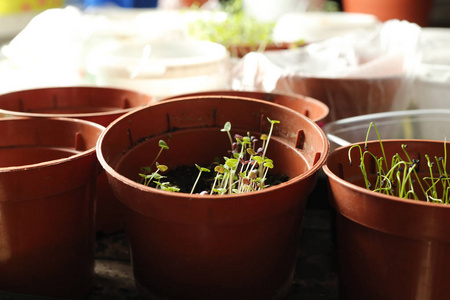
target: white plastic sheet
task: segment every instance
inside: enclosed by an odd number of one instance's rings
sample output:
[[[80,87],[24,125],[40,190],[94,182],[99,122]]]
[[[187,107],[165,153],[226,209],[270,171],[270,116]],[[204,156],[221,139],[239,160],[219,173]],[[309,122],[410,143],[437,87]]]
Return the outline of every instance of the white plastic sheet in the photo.
[[[417,48],[421,28],[415,24],[404,21],[392,20],[381,24],[373,30],[356,31],[352,33],[305,46],[294,50],[272,51],[261,53],[251,53],[247,55],[236,64],[233,73],[232,88],[238,90],[259,90],[269,92],[277,90],[297,93],[312,97],[322,101],[330,107],[330,114],[327,121],[335,120],[357,115],[408,108],[410,96],[408,92],[412,83],[415,69],[419,60]]]

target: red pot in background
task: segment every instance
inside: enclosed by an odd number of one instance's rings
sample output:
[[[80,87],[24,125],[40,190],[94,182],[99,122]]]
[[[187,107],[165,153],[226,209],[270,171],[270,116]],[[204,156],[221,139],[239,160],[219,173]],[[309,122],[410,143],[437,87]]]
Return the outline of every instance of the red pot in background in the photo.
[[[329,113],[324,122],[329,122],[349,117],[379,112],[404,109],[408,107],[409,103],[399,92],[405,81],[404,75],[372,78],[335,78],[305,77],[297,75],[289,75],[280,78],[277,83],[276,89],[280,91],[287,91],[307,96],[321,101],[327,105],[329,109]]]
[[[427,26],[429,23],[431,8],[432,10],[433,0],[375,0],[342,0],[343,9],[345,12],[360,13],[365,13],[375,15],[382,22],[392,19],[406,20],[410,22],[415,23],[423,27]]]
[[[95,154],[95,144],[104,127],[84,120],[62,119],[5,118],[0,120],[0,130],[2,137],[0,144],[0,290],[14,293],[39,295],[63,298],[81,298],[87,295],[93,284],[94,268],[95,214],[95,193],[96,179],[100,169]]]
[[[118,117],[130,111],[143,106],[149,105],[153,99],[149,96],[141,93],[122,89],[95,87],[55,87],[53,88],[43,88],[18,91],[0,95],[0,112],[7,116],[45,117],[49,118],[54,117],[67,117],[87,120],[106,126]],[[120,204],[114,196],[107,182],[106,175],[102,174],[98,179],[98,190],[96,227],[98,231],[109,233],[116,231],[123,228],[122,208]]]
[[[406,200],[368,190],[362,186],[363,181],[358,163],[349,164],[348,150],[351,145],[339,148],[330,154],[327,163],[323,168],[329,179],[330,201],[337,213],[337,227],[339,262],[339,281],[340,299],[371,299],[440,300],[447,299],[450,292],[450,286],[447,279],[450,275],[450,260],[448,256],[450,249],[450,205],[428,203],[423,201]],[[388,160],[396,153],[403,154],[400,144],[406,144],[408,153],[411,159],[420,159],[419,176],[430,176],[424,155],[444,157],[444,143],[439,141],[419,140],[384,140],[383,144]],[[368,150],[380,158],[382,152],[377,141],[369,143]],[[357,150],[352,152],[352,160],[359,163],[359,154]],[[370,161],[366,166],[368,170],[375,170]]]
[[[102,135],[97,144],[98,158],[107,173],[112,188],[117,196],[127,207],[126,220],[126,229],[131,249],[134,274],[136,283],[143,295],[159,299],[283,299],[291,287],[297,257],[303,214],[307,198],[315,185],[318,170],[328,156],[329,146],[323,131],[308,118],[283,106],[259,100],[220,96],[205,96],[163,101],[144,109],[140,109],[113,122]],[[231,121],[233,133],[267,133],[269,127],[265,117],[281,121],[275,128],[267,156],[274,160],[274,172],[289,175],[289,181],[252,193],[216,196],[167,192],[144,186],[136,182],[140,167],[149,165],[159,149],[157,140],[164,139],[169,142],[170,150],[164,151],[158,161],[172,168],[183,165],[206,165],[214,161],[215,156],[226,155],[229,144],[228,136],[220,130],[226,121]]]
[[[221,91],[211,91],[180,95],[178,96],[167,98],[170,99],[174,99],[188,97],[192,97],[212,95],[217,96],[233,96],[243,98],[249,98],[263,100],[279,104],[295,110],[296,111],[304,115],[317,123],[325,119],[329,112],[328,106],[318,100],[293,93],[281,93],[275,92],[269,93],[265,92],[249,91],[219,90]]]

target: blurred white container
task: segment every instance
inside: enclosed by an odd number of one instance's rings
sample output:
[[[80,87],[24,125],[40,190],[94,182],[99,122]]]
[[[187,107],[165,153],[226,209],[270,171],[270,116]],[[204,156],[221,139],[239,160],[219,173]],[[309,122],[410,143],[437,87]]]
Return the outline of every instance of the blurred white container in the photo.
[[[309,4],[309,0],[279,0],[275,1],[271,0],[243,0],[243,9],[246,14],[260,21],[266,22],[272,22],[276,21],[284,14],[291,12],[305,12],[307,9]]]
[[[450,140],[450,109],[418,109],[414,110],[409,110],[395,111],[363,115],[339,120],[328,123],[322,128],[326,134],[330,142],[331,151],[340,146],[344,146],[353,143],[365,141],[370,122],[374,122],[382,139],[426,139],[443,141],[444,140]],[[375,129],[371,127],[369,140],[378,140]]]
[[[105,45],[94,48],[88,56],[86,65],[88,73],[93,76],[96,85],[103,86],[126,88],[152,95],[160,99],[166,97],[180,94],[229,88],[230,62],[229,54],[225,47],[216,43],[186,39],[165,41],[155,41],[147,43],[137,42],[130,43],[124,42]]]
[[[274,29],[273,38],[275,42],[296,42],[303,39],[307,43],[320,41],[350,33],[361,29],[373,30],[380,23],[375,16],[368,14],[337,12],[312,12],[300,13],[290,12],[280,17]]]
[[[414,86],[414,99],[415,105],[419,108],[450,108],[450,53],[448,50],[450,47],[450,29],[444,28],[423,28],[420,41],[420,50],[422,57],[421,62],[416,73],[416,83]]]

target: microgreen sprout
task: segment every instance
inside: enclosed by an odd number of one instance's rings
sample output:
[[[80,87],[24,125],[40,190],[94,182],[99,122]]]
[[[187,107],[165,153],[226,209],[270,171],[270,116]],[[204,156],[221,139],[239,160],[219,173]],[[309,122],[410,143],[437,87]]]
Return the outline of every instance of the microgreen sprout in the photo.
[[[359,167],[364,179],[364,183],[366,188],[373,191],[406,199],[412,199],[417,200],[422,199],[428,202],[433,202],[447,204],[450,202],[450,180],[447,173],[447,156],[446,141],[444,141],[444,157],[434,157],[434,161],[429,155],[424,155],[429,175],[420,177],[417,172],[419,160],[411,158],[407,151],[407,145],[402,144],[401,149],[404,155],[405,159],[397,153],[393,155],[389,163],[386,156],[383,145],[382,140],[374,122],[370,122],[363,149],[359,144],[351,146],[348,151],[349,162],[352,166],[351,152],[355,149],[358,149],[360,158]],[[378,157],[369,151],[367,143],[368,142],[369,132],[372,127],[375,129],[381,149],[382,157]],[[371,157],[375,163],[376,171],[376,178],[370,182],[365,163],[367,157]]]
[[[216,161],[211,165],[214,167],[208,168],[202,167],[196,164],[195,165],[199,172],[189,194],[193,194],[202,174],[213,171],[214,175],[210,191],[203,191],[199,194],[220,195],[250,192],[254,191],[261,190],[267,187],[266,183],[269,170],[274,168],[274,164],[272,160],[266,156],[267,151],[274,127],[279,121],[267,118],[270,124],[270,129],[268,134],[262,134],[259,139],[247,132],[246,135],[235,134],[233,140],[231,132],[231,123],[227,121],[221,131],[226,132],[231,145],[230,156],[223,157],[223,163]],[[167,171],[168,167],[164,165],[158,164],[157,160],[164,149],[170,149],[162,139],[159,143],[160,150],[150,167],[146,167],[142,168],[143,173],[139,174],[144,185],[151,186],[168,191],[179,191],[178,187],[174,187],[168,182],[161,182],[166,177],[159,174]],[[152,172],[152,165],[156,164],[156,171]],[[258,145],[261,141],[262,145]]]
[[[167,144],[164,140],[159,140],[158,144],[160,149],[150,166],[145,167],[141,168],[142,173],[138,173],[141,178],[141,183],[149,187],[153,183],[155,187],[164,190],[172,190],[172,187],[169,188],[169,183],[161,183],[161,179],[165,178],[165,176],[160,175],[159,172],[166,172],[169,168],[165,165],[160,164],[156,161],[160,156],[163,150],[168,150],[169,148]],[[157,169],[152,173],[152,166],[155,165]]]
[[[273,44],[272,34],[276,23],[272,21],[261,21],[244,13],[242,0],[230,0],[223,2],[223,11],[227,13],[225,18],[217,18],[199,19],[188,24],[188,32],[193,36],[201,40],[207,40],[219,43],[229,48],[232,56],[237,57],[239,51],[233,46],[249,46],[254,51],[264,51],[267,44]],[[238,50],[244,51],[244,47]]]
[[[230,122],[226,122],[224,125],[224,127],[220,130],[223,132],[227,132],[230,142],[232,148],[233,147],[233,143],[230,131],[231,129],[231,124]]]
[[[199,171],[199,173],[195,182],[190,193],[191,194],[193,193],[198,182],[203,171],[204,172],[209,172],[211,171],[207,168],[201,167],[199,165],[195,164],[195,165]]]

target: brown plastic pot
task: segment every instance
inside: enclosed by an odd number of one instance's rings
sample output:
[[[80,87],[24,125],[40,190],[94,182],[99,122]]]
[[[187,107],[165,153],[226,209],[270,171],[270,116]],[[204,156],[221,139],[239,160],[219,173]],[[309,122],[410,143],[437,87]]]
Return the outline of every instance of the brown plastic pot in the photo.
[[[433,2],[433,0],[383,0],[342,0],[343,10],[347,12],[373,14],[382,22],[392,19],[406,20],[417,24],[424,27],[428,25]]]
[[[329,179],[330,193],[330,201],[337,212],[337,227],[339,262],[339,279],[340,299],[406,299],[440,300],[447,299],[450,292],[450,286],[447,279],[450,275],[450,260],[448,256],[450,249],[450,231],[448,230],[450,217],[450,206],[422,201],[406,200],[370,191],[361,186],[362,178],[358,163],[349,164],[348,152],[349,146],[345,146],[332,152],[323,168]],[[408,146],[407,151],[411,158],[420,158],[420,174],[424,176],[429,175],[424,154],[444,156],[444,143],[439,141],[419,140],[385,140],[383,144],[388,158],[397,153],[403,153],[400,147],[403,142]],[[368,150],[378,156],[381,155],[378,142],[370,142]],[[359,161],[356,150],[352,159]]]
[[[399,91],[405,81],[404,75],[373,78],[333,78],[311,77],[305,77],[297,75],[287,75],[279,79],[277,83],[276,89],[280,91],[287,91],[307,96],[321,101],[329,107],[329,113],[324,121],[329,122],[349,117],[373,113],[389,111],[393,110],[406,109],[408,104],[405,100],[401,98]]]
[[[328,114],[329,112],[328,106],[318,100],[300,95],[299,94],[275,92],[271,93],[252,91],[244,91],[222,90],[220,91],[213,91],[201,92],[189,94],[185,94],[168,98],[169,99],[174,99],[186,97],[194,97],[210,95],[221,96],[234,96],[244,98],[249,98],[263,100],[279,104],[295,110],[296,111],[308,117],[319,124]]]
[[[95,153],[95,144],[104,127],[94,123],[81,120],[69,119],[0,118],[0,130],[2,136],[0,146],[0,290],[14,293],[40,295],[64,298],[81,298],[89,292],[93,284],[94,266],[94,208],[96,179],[100,169]]]
[[[328,155],[329,145],[323,132],[312,120],[280,105],[259,100],[220,96],[205,96],[163,101],[144,109],[140,109],[124,116],[113,122],[100,137],[97,146],[99,160],[106,171],[111,185],[117,197],[127,206],[126,228],[131,250],[135,281],[142,294],[157,299],[282,299],[287,293],[292,283],[298,250],[302,219],[307,197],[314,187],[319,169]],[[226,155],[229,144],[228,136],[220,130],[226,121],[231,121],[233,133],[250,133],[267,132],[269,128],[265,117],[282,121],[275,128],[268,155],[274,162],[274,172],[289,175],[290,181],[260,191],[246,194],[216,196],[167,192],[144,186],[136,182],[140,167],[149,165],[159,149],[158,139],[169,141],[170,150],[164,151],[158,162],[173,168],[183,165],[209,165],[217,156]]]
[[[43,88],[18,91],[0,95],[0,113],[9,116],[44,117],[52,118],[57,117],[64,117],[82,119],[94,122],[103,126],[107,126],[118,117],[130,111],[150,104],[153,99],[151,96],[136,92],[122,89],[98,87],[56,87],[52,88]],[[108,233],[123,229],[123,223],[122,208],[120,204],[114,196],[107,182],[106,175],[102,174],[98,179],[98,191],[96,225],[97,231]]]
[[[293,43],[289,43],[285,42],[287,43],[271,43],[264,45],[262,49],[260,49],[261,45],[257,44],[251,45],[241,44],[243,45],[235,44],[229,45],[228,48],[229,51],[231,56],[234,57],[238,58],[242,58],[247,54],[251,52],[257,52],[272,51],[285,50],[301,46],[304,46],[302,45],[297,45]]]

